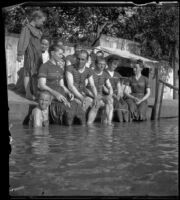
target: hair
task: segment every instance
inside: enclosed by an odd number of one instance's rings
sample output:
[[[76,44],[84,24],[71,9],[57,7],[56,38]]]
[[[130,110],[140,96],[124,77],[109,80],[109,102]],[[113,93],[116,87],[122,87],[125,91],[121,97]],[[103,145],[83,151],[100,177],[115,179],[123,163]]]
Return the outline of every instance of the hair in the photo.
[[[111,58],[107,59],[107,63],[108,65],[113,63],[111,62],[118,61],[119,61],[118,58],[109,57]]]
[[[95,62],[96,66],[99,62],[100,61],[105,61],[106,64],[106,59],[102,56],[99,57],[96,57]]]
[[[142,60],[138,59],[140,60],[137,60],[137,65],[138,63],[140,67],[143,68],[144,68],[144,64]]]
[[[58,51],[59,49],[63,50],[64,53],[64,49],[63,46],[61,46],[56,44],[52,44],[49,48],[48,53],[49,51],[50,58],[51,56],[51,52],[54,51]]]
[[[142,70],[144,67],[144,65],[142,60],[138,59],[138,60],[132,62],[133,66],[134,64],[138,64]]]
[[[86,54],[87,60],[89,57],[89,53],[85,50],[80,50],[78,54]]]
[[[40,18],[46,17],[45,13],[40,10],[36,10],[32,12],[30,16],[30,21],[35,20],[37,18],[38,19],[42,19]]]
[[[53,40],[53,44],[59,44],[57,43],[61,42],[63,46],[63,41],[60,39],[57,38]]]
[[[48,41],[50,45],[50,41],[51,42],[49,37],[47,36],[42,36],[41,39],[41,43],[43,39],[44,41],[44,39]]]
[[[96,52],[96,55],[99,53],[103,54],[101,55],[104,56],[104,52],[99,50],[99,51]]]
[[[51,100],[52,96],[51,93],[49,91],[45,90],[41,90],[38,94],[38,100],[42,94],[45,94],[49,96]]]

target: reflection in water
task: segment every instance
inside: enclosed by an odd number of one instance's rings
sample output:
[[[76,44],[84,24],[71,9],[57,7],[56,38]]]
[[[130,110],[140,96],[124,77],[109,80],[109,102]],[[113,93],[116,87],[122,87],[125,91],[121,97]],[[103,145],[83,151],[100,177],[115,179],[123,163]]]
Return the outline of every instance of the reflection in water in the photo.
[[[150,121],[139,123],[131,123],[115,124],[112,126],[103,126],[100,124],[96,124],[89,126],[74,126],[70,127],[60,126],[53,126],[48,128],[32,129],[26,128],[19,125],[14,125],[12,129],[12,135],[14,140],[12,153],[10,156],[10,182],[11,188],[23,187],[23,189],[12,193],[11,195],[106,195],[177,195],[178,191],[177,187],[178,163],[178,121],[175,119],[167,119],[156,122]]]
[[[39,155],[46,155],[49,151],[49,139],[50,141],[49,129],[47,128],[37,128],[35,129],[34,129],[32,133],[34,137],[32,141],[32,149],[35,151],[32,153]]]

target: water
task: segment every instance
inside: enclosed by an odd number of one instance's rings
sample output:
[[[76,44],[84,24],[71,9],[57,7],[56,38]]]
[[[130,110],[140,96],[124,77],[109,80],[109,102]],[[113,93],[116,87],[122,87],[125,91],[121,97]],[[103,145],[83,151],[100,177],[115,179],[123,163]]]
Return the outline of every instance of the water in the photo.
[[[114,126],[102,126],[100,123],[90,127],[75,126],[71,127],[57,126],[52,126],[47,129],[34,130],[20,125],[14,125],[11,132],[13,138],[12,151],[9,162],[10,176],[10,189],[16,190],[10,192],[10,195],[101,195],[119,195],[117,196],[136,195],[178,195],[178,119],[164,119],[157,122],[149,121],[140,123],[134,122],[135,123],[114,124]]]

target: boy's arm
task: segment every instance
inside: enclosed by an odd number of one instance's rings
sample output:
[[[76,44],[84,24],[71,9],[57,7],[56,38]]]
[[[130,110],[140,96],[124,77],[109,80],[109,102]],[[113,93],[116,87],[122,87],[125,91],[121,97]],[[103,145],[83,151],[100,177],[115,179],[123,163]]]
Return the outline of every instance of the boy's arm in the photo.
[[[147,100],[149,97],[151,92],[150,87],[149,81],[146,77],[145,79],[146,93],[144,97],[140,100],[141,102]]]
[[[60,81],[60,85],[64,90],[67,95],[69,95],[69,97],[72,101],[74,98],[74,94],[72,93],[71,92],[65,85],[64,82],[63,77]]]
[[[109,90],[109,95],[112,96],[113,94],[113,89],[109,79],[106,80],[106,85]]]
[[[123,88],[121,87],[123,87],[121,83],[119,82],[121,81],[118,81],[117,86],[117,98],[120,99],[120,97],[123,97]]]
[[[74,81],[72,73],[68,71],[66,71],[66,77],[68,88],[74,95],[74,96],[82,101],[84,100],[84,97],[83,96],[77,89],[74,85]]]
[[[64,81],[62,78],[60,81],[60,85],[64,90],[66,94],[67,94],[71,93],[67,87],[65,86]]]
[[[129,86],[125,86],[124,93],[126,96],[136,101],[138,101],[140,100],[136,97],[130,94],[129,89],[128,91]]]
[[[69,106],[69,102],[67,100],[63,95],[47,86],[46,83],[46,78],[40,77],[38,80],[38,85],[41,90],[46,90],[50,92],[57,100],[61,102],[61,100],[64,104]]]
[[[150,95],[150,91],[151,93],[150,88],[146,88],[146,93],[144,97],[137,102],[137,104],[139,104],[144,101],[148,99]]]
[[[97,92],[96,85],[95,87],[93,76],[90,76],[88,79],[89,83],[91,87],[92,92],[94,96],[94,98],[97,98],[98,93]]]

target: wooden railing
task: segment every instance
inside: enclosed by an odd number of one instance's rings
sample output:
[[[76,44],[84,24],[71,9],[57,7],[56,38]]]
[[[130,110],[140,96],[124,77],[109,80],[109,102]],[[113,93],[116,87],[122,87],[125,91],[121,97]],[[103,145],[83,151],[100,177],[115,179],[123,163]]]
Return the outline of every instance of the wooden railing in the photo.
[[[159,82],[163,83],[165,85],[170,88],[175,90],[179,92],[179,88],[176,87],[160,79],[159,78]]]

